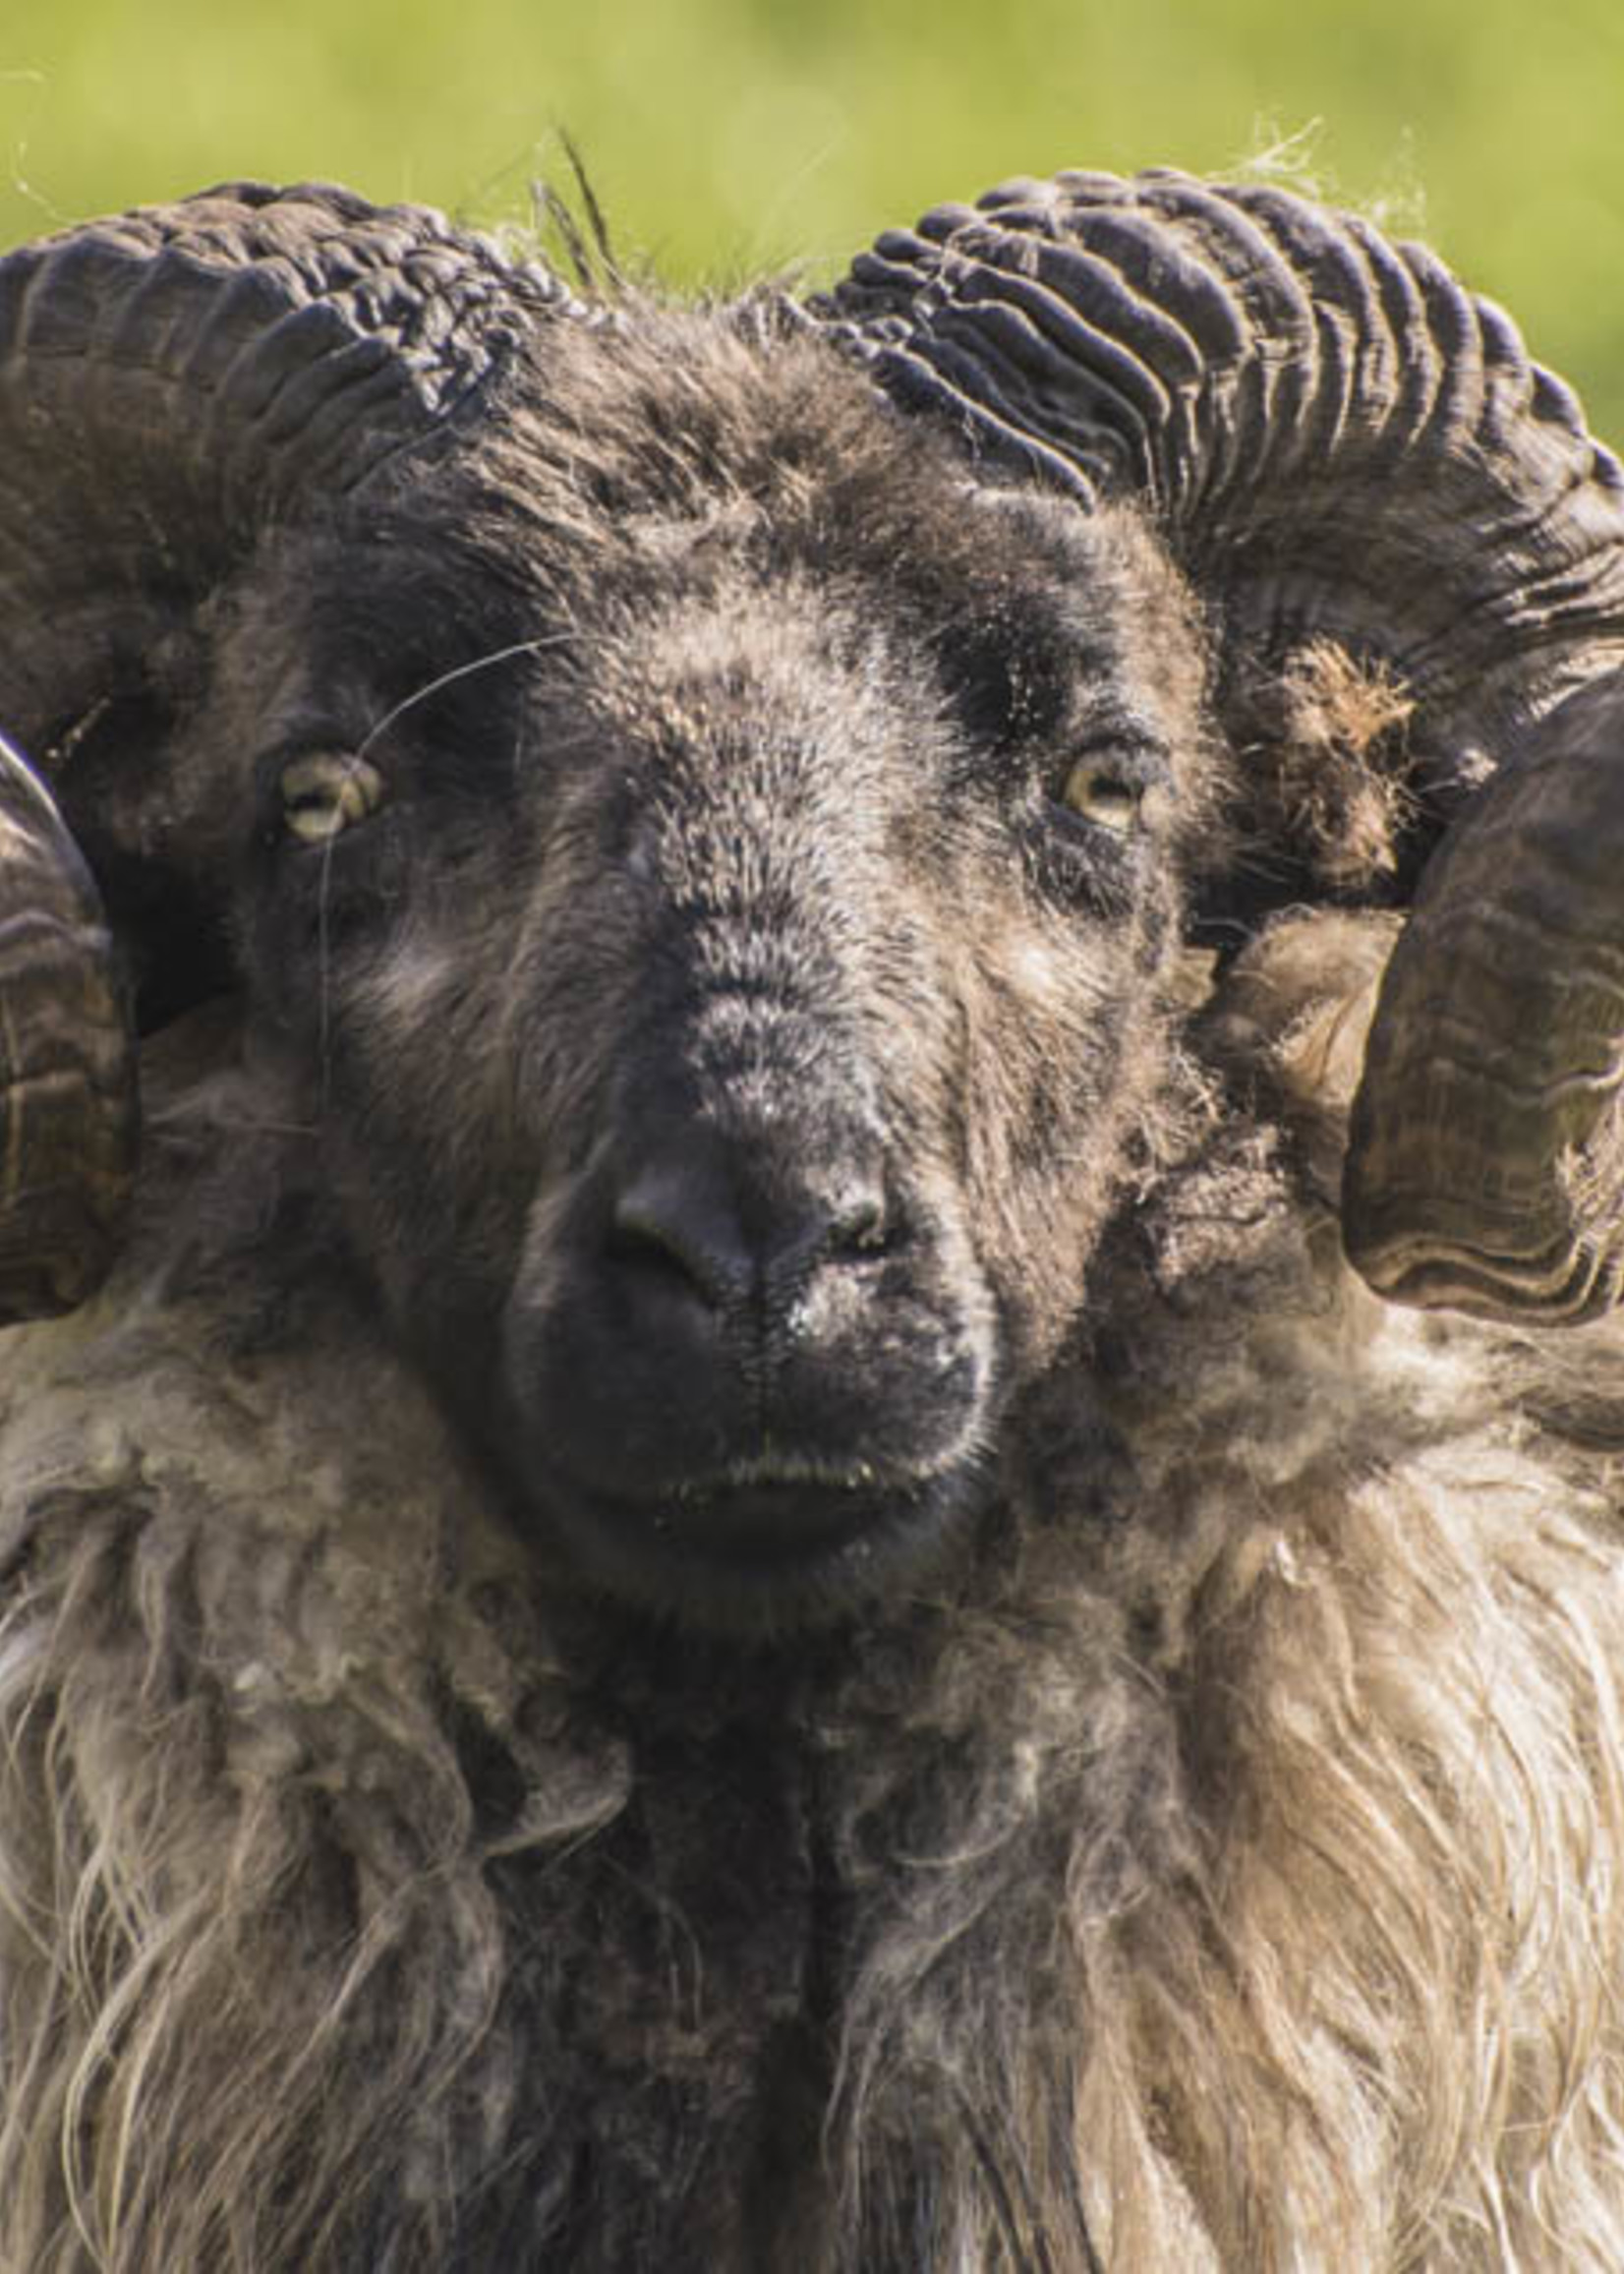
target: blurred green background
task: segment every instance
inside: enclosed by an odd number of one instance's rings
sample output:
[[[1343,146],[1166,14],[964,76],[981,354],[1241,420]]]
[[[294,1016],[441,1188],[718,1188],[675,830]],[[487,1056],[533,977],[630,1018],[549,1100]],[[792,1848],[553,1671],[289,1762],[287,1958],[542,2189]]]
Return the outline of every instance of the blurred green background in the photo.
[[[1294,146],[1320,187],[1431,240],[1472,282],[1511,306],[1539,355],[1578,384],[1598,430],[1624,442],[1624,0],[609,0],[594,10],[524,0],[4,0],[0,8],[0,242],[33,234],[100,208],[157,200],[232,175],[340,178],[379,199],[419,198],[479,223],[526,217],[536,177],[564,175],[559,129],[579,143],[620,246],[674,280],[721,283],[795,262],[820,278],[882,226],[1015,172],[1168,161],[1220,174],[1280,142]]]

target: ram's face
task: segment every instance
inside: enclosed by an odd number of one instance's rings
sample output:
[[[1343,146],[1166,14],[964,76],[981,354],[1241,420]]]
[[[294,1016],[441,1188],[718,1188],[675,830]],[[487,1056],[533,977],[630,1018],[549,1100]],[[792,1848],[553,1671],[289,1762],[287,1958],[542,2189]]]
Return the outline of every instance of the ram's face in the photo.
[[[225,680],[264,721],[242,917],[261,1009],[307,1075],[354,1239],[404,1336],[530,1522],[557,1538],[591,1580],[710,1623],[783,1624],[840,1606],[929,1564],[984,1495],[1004,1407],[1082,1302],[1086,1265],[1163,1065],[1160,979],[1177,933],[1179,845],[1202,805],[1199,668],[1181,588],[1131,521],[965,488],[864,402],[827,468],[796,454],[785,409],[764,382],[757,463],[646,487],[508,452],[478,515],[425,548],[434,498],[297,575],[304,611],[291,647],[244,623]],[[570,516],[593,484],[615,510]]]

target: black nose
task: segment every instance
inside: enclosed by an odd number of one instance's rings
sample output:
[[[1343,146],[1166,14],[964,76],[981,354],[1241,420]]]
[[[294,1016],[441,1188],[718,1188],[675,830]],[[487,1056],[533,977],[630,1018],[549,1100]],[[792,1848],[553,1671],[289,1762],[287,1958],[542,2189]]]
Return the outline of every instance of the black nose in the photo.
[[[797,1157],[787,1143],[745,1142],[690,1125],[667,1144],[648,1148],[614,1180],[606,1246],[610,1264],[725,1316],[748,1310],[766,1326],[789,1306],[822,1267],[877,1257],[894,1244],[896,1234],[878,1145],[846,1139],[832,1162],[825,1144],[819,1158]]]
[[[503,1332],[503,1395],[521,1488],[603,1577],[661,1570],[681,1593],[692,1573],[711,1566],[757,1575],[780,1558],[841,1556],[860,1537],[935,1521],[972,1458],[989,1375],[980,1280],[961,1266],[952,1226],[910,1175],[907,1153],[852,1102],[820,1099],[805,1114],[738,1112],[720,1124],[693,1110],[622,1112],[558,1208],[537,1212],[534,1249],[517,1280]]]

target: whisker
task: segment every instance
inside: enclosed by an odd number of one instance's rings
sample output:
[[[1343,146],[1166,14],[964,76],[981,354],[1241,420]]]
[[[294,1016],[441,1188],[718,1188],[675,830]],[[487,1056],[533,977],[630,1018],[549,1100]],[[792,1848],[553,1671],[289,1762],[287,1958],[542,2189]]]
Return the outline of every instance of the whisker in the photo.
[[[372,727],[356,753],[356,757],[365,757],[377,739],[410,710],[451,684],[517,657],[538,654],[564,643],[570,635],[559,633],[514,643],[452,668],[424,684],[392,707]]]
[[[328,840],[322,848],[318,908],[319,1015],[318,1048],[320,1077],[319,1099],[319,1116],[325,1121],[330,1098],[329,896],[334,840]]]

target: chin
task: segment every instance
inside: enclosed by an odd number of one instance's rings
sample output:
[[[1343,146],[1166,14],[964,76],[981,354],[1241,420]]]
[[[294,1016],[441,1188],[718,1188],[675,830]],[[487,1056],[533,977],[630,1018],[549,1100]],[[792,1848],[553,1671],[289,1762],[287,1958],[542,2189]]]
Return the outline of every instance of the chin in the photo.
[[[992,1494],[988,1464],[967,1456],[928,1475],[881,1482],[861,1472],[844,1476],[792,1465],[744,1464],[712,1481],[654,1497],[621,1497],[555,1476],[532,1481],[526,1499],[588,1588],[645,1614],[696,1632],[758,1642],[856,1618],[884,1601],[911,1597],[952,1566]]]

